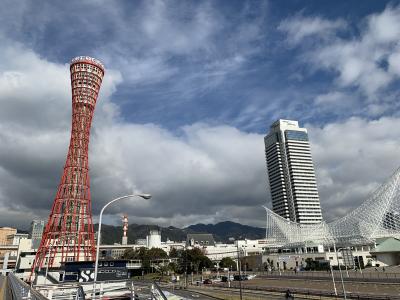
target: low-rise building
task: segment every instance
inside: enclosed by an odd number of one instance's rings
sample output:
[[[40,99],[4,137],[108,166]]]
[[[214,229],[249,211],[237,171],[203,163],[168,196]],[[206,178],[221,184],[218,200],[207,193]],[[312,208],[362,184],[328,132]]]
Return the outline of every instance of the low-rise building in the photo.
[[[400,240],[392,237],[384,239],[378,239],[375,248],[371,250],[371,254],[376,262],[381,266],[385,266],[400,265]]]
[[[215,242],[214,238],[212,234],[188,234],[187,237],[186,242],[186,246],[195,247],[200,247],[215,246]]]
[[[8,243],[8,236],[17,233],[17,229],[9,227],[0,227],[0,245],[7,245]]]

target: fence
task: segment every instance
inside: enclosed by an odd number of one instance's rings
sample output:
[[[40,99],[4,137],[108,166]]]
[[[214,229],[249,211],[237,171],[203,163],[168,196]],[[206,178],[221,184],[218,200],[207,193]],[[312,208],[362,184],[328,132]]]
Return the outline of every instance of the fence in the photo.
[[[337,296],[333,292],[320,290],[312,290],[293,288],[287,289],[289,288],[263,287],[252,286],[251,288],[247,287],[243,291],[243,299],[252,299],[256,300],[261,299],[267,299],[266,296],[270,299],[285,299],[287,291],[289,291],[291,296],[295,299],[343,299],[343,293],[338,291]],[[206,286],[204,286],[195,289],[202,291],[210,291],[215,293],[216,294],[221,291],[224,297],[216,297],[220,299],[230,299],[230,295],[234,299],[239,295],[239,288],[235,286],[228,288],[222,288]],[[347,292],[346,295],[348,299],[369,300],[400,300],[400,296],[386,295],[378,295],[351,293]]]
[[[349,270],[342,269],[343,279],[345,281],[372,282],[400,283],[400,273],[378,272],[368,271],[370,272],[364,272]],[[298,272],[290,271],[285,271],[261,272],[258,276],[262,278],[278,278],[282,277],[290,279],[328,279],[332,276],[330,272],[318,271],[302,271]],[[336,270],[332,272],[336,278],[340,279],[340,272]]]
[[[46,300],[46,298],[36,291],[32,289],[29,285],[24,282],[11,273],[9,273],[7,277],[7,299],[14,300],[28,299],[31,300]]]

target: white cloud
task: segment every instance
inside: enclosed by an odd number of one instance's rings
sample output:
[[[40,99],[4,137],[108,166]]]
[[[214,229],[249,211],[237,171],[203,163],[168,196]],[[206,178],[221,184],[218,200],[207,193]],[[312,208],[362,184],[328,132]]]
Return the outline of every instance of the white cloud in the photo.
[[[173,132],[155,124],[130,124],[120,119],[120,108],[111,100],[119,85],[125,79],[138,85],[164,79],[177,73],[169,62],[170,54],[199,63],[190,53],[210,55],[211,59],[188,75],[189,81],[182,80],[182,90],[199,79],[210,76],[210,86],[231,72],[237,72],[253,52],[253,43],[258,40],[261,28],[256,23],[240,27],[222,47],[212,32],[226,25],[208,5],[199,5],[188,22],[173,18],[176,8],[166,7],[164,2],[156,1],[149,5],[156,5],[158,10],[150,11],[137,23],[147,38],[139,37],[119,19],[115,18],[115,28],[120,29],[119,38],[125,35],[127,44],[119,44],[114,48],[98,50],[106,61],[124,57],[118,61],[122,71],[107,69],[95,116],[90,148],[91,178],[94,213],[108,200],[122,194],[139,191],[152,193],[154,197],[150,202],[135,200],[110,207],[109,213],[113,216],[123,211],[128,213],[132,222],[153,222],[162,225],[186,225],[191,223],[230,220],[261,226],[265,223],[261,206],[269,198],[264,157],[263,135],[247,133],[232,126],[201,123],[189,124]],[[70,94],[68,65],[51,62],[25,46],[2,37],[0,47],[0,141],[0,225],[26,225],[34,217],[47,217],[60,178],[69,140],[70,120]],[[341,215],[359,203],[377,186],[386,179],[399,163],[398,157],[400,136],[395,129],[400,126],[399,118],[382,118],[372,121],[356,118],[339,123],[330,123],[321,128],[308,126],[311,139],[324,213],[329,218]],[[361,37],[350,40],[336,39],[318,49],[316,60],[320,67],[334,70],[338,75],[338,82],[343,88],[355,85],[367,93],[375,93],[398,76],[396,55],[388,41],[393,40],[394,34],[388,31],[378,40],[369,28]],[[302,29],[294,40],[320,35],[317,24],[332,33],[342,25],[320,21]],[[318,105],[336,105],[339,99],[350,102],[345,92],[335,90],[316,97]],[[391,16],[397,14],[397,9],[389,8],[388,18],[368,19],[373,28],[386,28],[375,24],[396,23]],[[249,104],[249,109],[240,113],[242,123],[263,120],[253,118],[258,106]],[[276,115],[281,110],[275,101],[264,108],[264,114]],[[378,66],[377,62],[388,56],[388,69]],[[116,6],[111,15],[115,17],[122,13]],[[138,39],[143,41],[137,48],[130,48]],[[169,45],[169,39],[176,34],[178,40]],[[132,50],[132,58],[122,56]],[[191,40],[192,31],[200,34]],[[370,72],[371,78],[366,78],[365,72]],[[374,110],[383,108],[380,102]],[[86,19],[88,27],[94,26]]]
[[[400,49],[398,49],[397,52],[391,54],[388,59],[389,69],[390,72],[395,75],[400,76]]]
[[[108,212],[112,217],[127,211],[132,221],[143,223],[153,222],[162,225],[184,226],[193,223],[232,220],[263,227],[264,216],[260,206],[269,198],[264,157],[263,135],[247,133],[230,126],[211,125],[204,123],[191,124],[172,132],[154,124],[143,125],[124,123],[119,120],[117,107],[112,104],[111,97],[121,79],[119,73],[111,70],[106,72],[105,80],[96,110],[90,150],[92,196],[95,215],[106,201],[123,194],[134,192],[147,192],[153,194],[153,199],[146,203],[137,199],[111,207]],[[18,68],[18,63],[12,60],[0,70],[0,77],[4,80],[17,81],[0,98],[6,117],[29,100],[37,106],[36,110],[30,109],[26,116],[0,119],[0,150],[0,219],[3,225],[28,225],[31,218],[40,217],[47,218],[61,173],[68,145],[70,125],[70,99],[66,65],[55,64],[42,59],[29,50],[18,46],[14,50],[25,62],[25,68]],[[332,123],[320,128],[306,125],[309,129],[324,214],[330,219],[346,212],[366,198],[369,193],[387,178],[399,162],[398,156],[400,135],[394,129],[400,127],[400,119],[384,118],[374,121],[354,118],[342,123]],[[54,83],[48,90],[45,84],[37,91],[32,86],[35,80]],[[333,101],[342,94],[331,94],[319,98],[323,102]],[[46,115],[46,122],[34,124]],[[11,72],[19,72],[16,80]],[[39,80],[36,74],[42,74]],[[20,91],[22,86],[26,93]]]
[[[336,32],[338,30],[344,29],[347,25],[345,21],[340,19],[332,21],[324,19],[320,17],[312,17],[297,16],[286,19],[279,24],[278,29],[287,33],[289,42],[295,44],[299,43],[304,39],[311,36],[317,36],[324,39],[328,38],[331,34]]]
[[[344,93],[342,92],[335,91],[329,93],[318,95],[315,100],[315,104],[320,105],[329,105],[327,106],[333,105],[338,106],[342,103],[344,102],[351,101],[350,97]]]
[[[395,129],[400,127],[400,118],[383,118],[370,121],[358,118],[352,118],[343,122],[328,124],[321,128],[308,126],[308,130],[311,137],[313,157],[315,162],[322,205],[325,216],[329,219],[342,215],[365,200],[372,191],[385,181],[400,164],[398,155],[400,148],[400,132]]]
[[[383,12],[370,15],[360,24],[360,33],[356,35],[350,33],[344,37],[337,33],[345,28],[342,20],[331,21],[322,19],[318,17],[310,18],[290,18],[282,22],[280,28],[287,32],[289,40],[299,44],[304,37],[317,35],[318,37],[325,36],[324,40],[318,43],[312,43],[308,41],[304,44],[306,61],[316,69],[330,70],[336,78],[336,84],[341,88],[349,88],[356,87],[367,97],[368,101],[379,101],[379,93],[388,87],[398,77],[397,48],[400,41],[400,7],[388,6]]]

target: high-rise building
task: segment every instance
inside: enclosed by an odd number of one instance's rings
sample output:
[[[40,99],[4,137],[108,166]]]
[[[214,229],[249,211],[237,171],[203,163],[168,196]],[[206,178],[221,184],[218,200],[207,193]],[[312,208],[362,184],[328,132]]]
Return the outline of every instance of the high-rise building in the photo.
[[[34,249],[38,249],[39,246],[41,241],[45,225],[45,221],[43,220],[33,220],[31,223],[30,237],[32,240],[32,248]]]
[[[297,121],[287,120],[278,120],[271,125],[269,134],[265,137],[265,147],[266,159],[273,211],[284,218],[302,224],[314,224],[322,221],[322,217],[319,197],[307,130],[304,128],[300,128]]]
[[[72,123],[70,144],[64,169],[48,221],[45,227],[42,239],[32,267],[33,271],[43,266],[58,267],[62,262],[95,260],[95,245],[91,206],[88,150],[91,125],[97,99],[104,74],[104,67],[101,62],[93,58],[85,56],[73,58],[70,65],[72,96]]]

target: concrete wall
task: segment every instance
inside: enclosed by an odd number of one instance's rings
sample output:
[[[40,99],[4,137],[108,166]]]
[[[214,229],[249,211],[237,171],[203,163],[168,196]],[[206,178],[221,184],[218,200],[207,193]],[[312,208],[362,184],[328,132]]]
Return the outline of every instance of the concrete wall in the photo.
[[[378,253],[380,254],[376,254],[376,263],[378,264],[382,267],[383,266],[388,266],[399,265],[400,263],[400,253]]]

